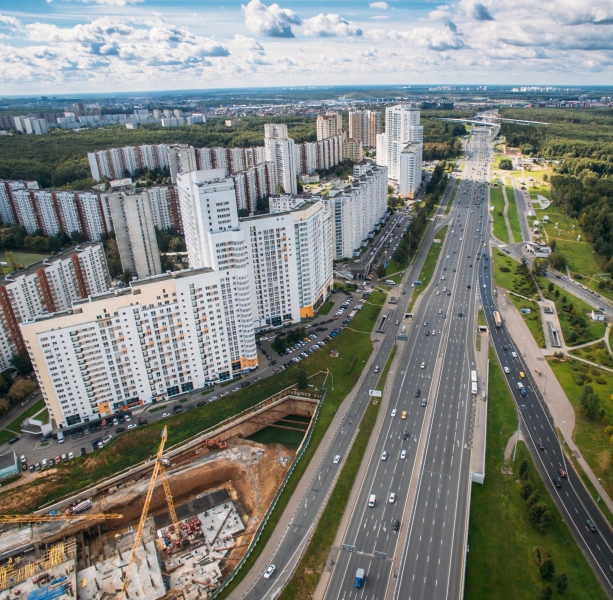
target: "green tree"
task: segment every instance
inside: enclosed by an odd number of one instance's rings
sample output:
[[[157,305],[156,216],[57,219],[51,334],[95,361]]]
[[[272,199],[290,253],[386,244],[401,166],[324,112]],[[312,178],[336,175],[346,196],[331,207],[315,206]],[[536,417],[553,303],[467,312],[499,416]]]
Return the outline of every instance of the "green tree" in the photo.
[[[556,270],[560,271],[566,267],[567,263],[566,257],[562,253],[558,252],[552,252],[549,256],[548,261],[551,266]]]
[[[532,274],[539,277],[545,275],[547,266],[547,260],[543,258],[535,258],[532,264]]]
[[[579,403],[585,415],[592,420],[598,416],[600,408],[600,397],[593,389],[591,385],[588,384],[583,387],[579,396]]]
[[[520,491],[520,495],[522,499],[526,500],[531,496],[533,489],[533,488],[532,484],[528,481],[524,481],[521,487]]]
[[[530,509],[533,505],[540,501],[540,491],[537,489],[531,494],[527,500],[527,505]]]
[[[511,159],[506,158],[502,159],[501,159],[499,164],[499,168],[503,170],[512,170],[513,168],[513,164]]]
[[[298,370],[297,379],[297,387],[300,389],[304,389],[308,388],[308,380],[306,371],[304,369],[300,369]]]
[[[551,524],[552,520],[552,515],[548,508],[541,515],[538,525],[540,530],[545,534]]]
[[[377,266],[375,271],[377,276],[379,279],[383,279],[386,275],[386,269],[384,265],[382,264],[377,265]]]
[[[529,519],[533,524],[538,525],[539,522],[542,515],[548,508],[546,503],[542,502],[537,502],[531,506],[528,512]]]
[[[567,588],[568,586],[568,578],[564,571],[555,578],[555,584],[558,591],[561,595]]]
[[[549,246],[552,252],[554,252],[557,246],[557,242],[555,238],[551,238],[549,241]]]
[[[16,271],[22,268],[22,264],[19,261],[14,253],[10,251],[7,251],[6,255],[7,257],[7,261],[12,270],[12,271]]]
[[[544,558],[539,567],[539,571],[542,578],[547,579],[553,576],[555,569],[554,564],[550,556]]]
[[[554,291],[554,285],[551,281],[548,285],[548,292],[550,292],[550,293]]]
[[[17,379],[13,384],[10,389],[8,393],[9,398],[13,404],[19,402],[23,400],[37,389],[37,384],[31,380],[23,379]]]
[[[0,400],[0,415],[3,415],[8,412],[10,406],[9,402],[6,399],[2,398]]]
[[[28,375],[32,372],[32,364],[28,352],[23,352],[21,353],[15,354],[11,357],[10,362],[13,367],[17,370],[19,374],[23,376]]]
[[[527,459],[523,459],[520,464],[519,467],[519,475],[521,479],[525,481],[527,478],[529,467],[529,465]]]
[[[550,584],[547,584],[542,590],[540,598],[540,600],[551,600],[552,596],[553,596],[553,592]]]
[[[76,230],[70,233],[70,237],[72,241],[78,244],[85,242],[86,240],[85,236],[80,232]]]
[[[127,285],[129,284],[132,279],[132,273],[130,269],[124,269],[122,275],[122,281]]]

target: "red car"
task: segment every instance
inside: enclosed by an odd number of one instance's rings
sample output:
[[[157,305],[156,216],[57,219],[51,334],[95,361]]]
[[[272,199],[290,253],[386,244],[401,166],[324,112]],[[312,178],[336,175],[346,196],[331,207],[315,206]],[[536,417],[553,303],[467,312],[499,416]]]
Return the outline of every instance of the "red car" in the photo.
[[[560,467],[559,472],[562,478],[567,478],[567,473],[562,467],[561,469]]]

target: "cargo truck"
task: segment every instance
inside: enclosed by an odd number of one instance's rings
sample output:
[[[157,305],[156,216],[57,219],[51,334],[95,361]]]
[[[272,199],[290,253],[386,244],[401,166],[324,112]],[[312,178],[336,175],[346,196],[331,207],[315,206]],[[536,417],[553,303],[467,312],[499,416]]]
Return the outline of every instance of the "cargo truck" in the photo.
[[[363,568],[358,568],[356,572],[355,587],[358,588],[362,588],[364,582],[365,572]]]
[[[498,328],[500,328],[502,324],[502,320],[499,312],[498,311],[494,311],[493,315],[495,326]]]

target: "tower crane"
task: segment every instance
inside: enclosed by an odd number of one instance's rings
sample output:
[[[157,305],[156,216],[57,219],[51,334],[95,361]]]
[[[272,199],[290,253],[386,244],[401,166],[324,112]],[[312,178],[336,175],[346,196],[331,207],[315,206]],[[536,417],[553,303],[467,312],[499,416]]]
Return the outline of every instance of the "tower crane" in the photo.
[[[136,557],[137,550],[141,542],[145,524],[153,492],[157,478],[161,475],[163,487],[171,518],[173,524],[176,532],[180,535],[181,531],[179,525],[173,501],[167,474],[163,461],[163,453],[165,444],[167,440],[167,427],[165,426],[161,433],[161,440],[156,457],[152,474],[139,523],[135,536],[131,554],[129,561],[124,571],[124,579],[122,588],[119,595],[119,600],[124,600],[129,582],[129,571]]]

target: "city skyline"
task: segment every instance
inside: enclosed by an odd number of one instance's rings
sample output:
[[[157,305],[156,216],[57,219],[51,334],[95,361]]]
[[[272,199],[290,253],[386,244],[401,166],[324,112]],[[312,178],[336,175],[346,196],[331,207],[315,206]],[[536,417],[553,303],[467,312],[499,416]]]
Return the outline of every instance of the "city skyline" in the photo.
[[[449,4],[422,2],[309,3],[308,7],[295,1],[267,4],[259,1],[196,4],[183,0],[168,7],[158,0],[132,0],[50,1],[26,0],[18,10],[0,9],[0,58],[5,66],[0,77],[5,94],[31,94],[209,88],[279,85],[388,84],[458,83],[469,80],[477,84],[503,84],[507,83],[567,85],[598,84],[611,72],[610,34],[613,27],[613,8],[605,0],[592,2],[588,8],[575,1],[538,3],[465,0]]]

